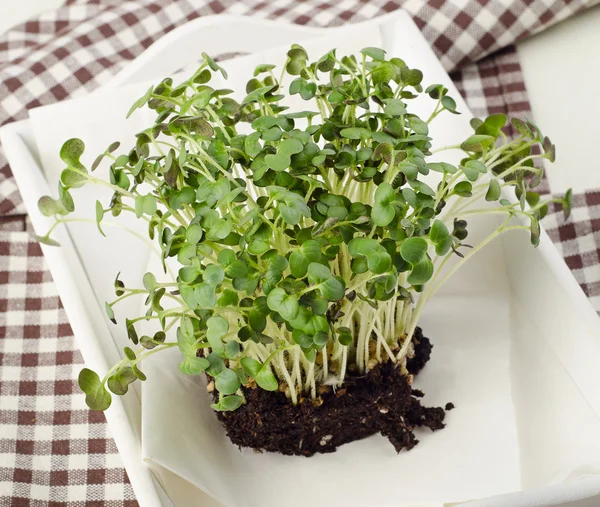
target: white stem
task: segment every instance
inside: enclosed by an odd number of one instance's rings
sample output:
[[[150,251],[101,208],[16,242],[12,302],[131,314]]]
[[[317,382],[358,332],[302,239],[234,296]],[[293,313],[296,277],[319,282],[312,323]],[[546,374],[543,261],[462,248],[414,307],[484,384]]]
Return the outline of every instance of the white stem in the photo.
[[[293,404],[297,404],[297,396],[295,386],[289,373],[283,357],[284,351],[280,352],[282,353],[277,354],[277,358],[279,363],[280,369],[287,384],[290,392],[290,396]]]
[[[348,348],[349,347],[343,347],[342,356],[342,366],[340,372],[339,380],[338,382],[338,386],[342,386],[345,378],[347,364]]]

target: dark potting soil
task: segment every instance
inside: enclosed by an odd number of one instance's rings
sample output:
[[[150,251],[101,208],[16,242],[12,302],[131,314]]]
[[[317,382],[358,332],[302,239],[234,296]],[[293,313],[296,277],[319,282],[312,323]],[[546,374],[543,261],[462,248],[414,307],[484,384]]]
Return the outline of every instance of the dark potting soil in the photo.
[[[414,447],[418,442],[413,432],[414,427],[427,427],[433,430],[443,429],[445,413],[444,409],[424,407],[421,403],[422,392],[412,389],[407,376],[401,374],[400,369],[390,361],[376,366],[363,376],[347,376],[344,386],[336,390],[330,389],[321,395],[322,403],[316,406],[311,399],[305,399],[293,406],[282,392],[267,392],[261,389],[244,388],[246,403],[235,411],[217,413],[233,443],[242,447],[249,447],[259,451],[277,452],[282,454],[311,456],[316,453],[334,452],[338,446],[379,433],[388,438],[397,452]],[[418,373],[430,358],[432,345],[419,328],[414,336],[415,356],[407,361],[407,369],[413,375]]]

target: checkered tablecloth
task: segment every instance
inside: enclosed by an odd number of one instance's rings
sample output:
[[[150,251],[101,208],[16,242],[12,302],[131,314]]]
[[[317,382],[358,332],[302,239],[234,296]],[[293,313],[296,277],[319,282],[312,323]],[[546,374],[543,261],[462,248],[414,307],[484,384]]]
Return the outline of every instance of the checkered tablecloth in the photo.
[[[477,116],[501,111],[520,118],[531,114],[517,54],[512,44],[598,2],[600,0],[390,0],[242,0],[70,0],[64,7],[44,14],[10,30],[0,38],[0,124],[27,117],[28,109],[96,89],[163,34],[198,16],[223,13],[265,17],[291,23],[330,26],[369,19],[400,8],[409,11]],[[79,507],[134,507],[137,503],[102,414],[88,411],[77,388],[76,379],[82,360],[39,246],[30,239],[24,207],[4,157],[0,151],[0,506]],[[600,188],[575,197],[573,219],[565,224],[556,212],[545,218],[545,226],[596,309],[600,312]]]

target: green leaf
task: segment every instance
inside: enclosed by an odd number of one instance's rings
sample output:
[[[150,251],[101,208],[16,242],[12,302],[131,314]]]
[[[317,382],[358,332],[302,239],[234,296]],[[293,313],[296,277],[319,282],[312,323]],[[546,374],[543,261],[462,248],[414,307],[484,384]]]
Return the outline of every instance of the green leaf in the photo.
[[[232,263],[236,260],[236,255],[234,251],[232,250],[222,250],[219,254],[217,260],[220,265],[224,268],[226,268]]]
[[[353,238],[348,245],[349,252],[351,256],[355,257],[360,256],[368,256],[369,254],[378,250],[379,245],[376,240],[368,238]]]
[[[340,327],[338,328],[337,329],[337,336],[339,341],[341,345],[346,346],[350,345],[353,341],[353,338],[351,330],[347,327]]]
[[[78,383],[81,389],[86,395],[85,401],[89,408],[93,410],[103,411],[109,408],[112,400],[111,395],[102,383],[98,375],[93,371],[83,367],[78,377]]]
[[[441,104],[442,104],[444,108],[452,112],[456,112],[456,103],[454,99],[447,95],[445,95],[441,100]]]
[[[135,381],[137,378],[133,370],[130,366],[129,366],[118,369],[112,376],[108,378],[107,383],[108,388],[115,394],[120,395],[125,395],[128,391],[129,384]]]
[[[44,196],[39,199],[38,204],[38,208],[43,215],[48,217],[53,216],[57,214],[63,215],[68,213],[68,212],[63,205],[60,200],[56,200],[48,196]]]
[[[476,134],[492,136],[495,140],[499,134],[501,129],[506,123],[507,118],[505,114],[499,113],[501,114],[493,114],[487,117],[482,123],[478,125],[475,131]]]
[[[279,172],[283,171],[289,167],[291,163],[291,158],[287,155],[283,153],[278,153],[276,154],[270,154],[266,155],[264,160],[268,167],[274,170]]]
[[[126,356],[130,361],[134,361],[136,359],[136,355],[134,351],[129,347],[124,347],[124,352]]]
[[[221,307],[233,306],[237,306],[239,303],[239,297],[237,291],[229,289],[225,289],[222,293],[217,302],[217,305]]]
[[[461,169],[469,181],[475,182],[478,178],[480,174],[477,170],[471,167],[467,166],[460,166]]]
[[[221,266],[214,264],[209,264],[205,269],[203,273],[203,281],[211,285],[215,286],[219,284],[224,280],[225,274],[223,269]]]
[[[225,352],[224,354],[226,358],[231,359],[235,359],[239,355],[241,350],[240,345],[237,341],[230,341],[226,343],[225,348]]]
[[[233,278],[241,277],[247,274],[248,270],[248,266],[244,262],[240,260],[236,260],[229,264],[225,270],[228,277]]]
[[[439,220],[435,220],[430,230],[429,235],[430,239],[435,246],[436,255],[441,256],[445,255],[451,250],[452,244],[452,238],[446,226],[443,222]]]
[[[243,100],[241,104],[243,106],[250,103],[259,101],[264,98],[265,94],[272,90],[276,85],[270,85],[268,86],[261,87],[253,91],[246,96]]]
[[[147,103],[151,96],[154,88],[155,87],[151,86],[144,95],[134,102],[134,103],[129,110],[125,118],[129,118],[133,112]]]
[[[279,387],[279,383],[270,369],[268,365],[264,365],[254,378],[258,385],[263,389],[267,391],[276,391]]]
[[[489,186],[485,196],[485,201],[495,201],[499,199],[501,195],[501,185],[497,179],[492,179],[489,184]]]
[[[60,243],[55,240],[50,238],[51,237],[45,236],[33,235],[33,239],[38,242],[42,244],[44,244],[48,246],[60,246]]]
[[[489,135],[483,135],[477,134],[470,137],[461,144],[461,149],[468,152],[481,152],[493,145],[495,138]]]
[[[262,116],[255,119],[252,123],[252,127],[254,130],[261,131],[267,130],[278,124],[277,123],[277,118],[270,116]]]
[[[261,138],[265,141],[279,141],[281,138],[283,134],[282,130],[281,130],[278,125],[273,127],[261,133]]]
[[[351,128],[345,128],[340,131],[340,135],[344,138],[348,139],[359,140],[362,138],[362,129],[353,127]]]
[[[315,95],[317,90],[317,86],[316,83],[311,83],[313,82],[308,83],[308,82],[304,84],[303,84],[300,90],[300,94],[301,98],[305,100],[309,100],[313,98]]]
[[[319,290],[322,296],[329,301],[337,301],[341,300],[344,296],[345,292],[345,284],[341,280],[334,277],[331,277],[320,285]]]
[[[186,357],[178,366],[181,372],[187,375],[200,375],[204,373],[209,367],[210,363],[207,359],[199,357]]]
[[[423,79],[423,75],[421,71],[417,69],[410,69],[405,66],[400,69],[400,73],[401,81],[405,83],[406,85],[411,86],[417,86],[421,83]]]
[[[374,224],[378,226],[386,226],[395,218],[395,210],[391,203],[395,200],[395,194],[394,190],[390,184],[383,182],[376,188],[374,199],[374,205],[372,209],[371,216]]]
[[[97,227],[100,233],[104,236],[106,236],[101,227],[101,222],[104,216],[104,212],[102,204],[97,199],[95,207],[96,221]]]
[[[241,384],[238,376],[233,370],[229,369],[225,369],[215,377],[215,386],[218,391],[223,394],[227,395],[234,394],[239,388]]]
[[[222,354],[224,351],[224,345],[221,339],[225,336],[229,329],[229,323],[223,317],[217,316],[212,316],[207,321],[207,331],[206,333],[207,339],[212,348],[212,350],[218,354]]]
[[[523,135],[529,138],[529,137],[533,136],[533,134],[532,130],[528,127],[527,123],[523,121],[518,118],[512,118],[511,123],[515,129],[519,132],[519,134]]]
[[[257,332],[261,332],[265,329],[267,322],[265,314],[256,310],[249,313],[248,318],[248,323],[253,330]]]
[[[541,230],[539,222],[536,218],[530,216],[530,239],[532,245],[538,247],[540,240]]]
[[[414,264],[411,272],[407,279],[408,283],[412,285],[421,285],[425,283],[430,279],[433,274],[434,265],[427,257],[423,257],[418,263]]]
[[[430,240],[435,244],[439,243],[445,240],[450,234],[446,226],[443,222],[439,220],[435,220],[430,230],[429,235]]]
[[[80,161],[80,158],[83,153],[85,149],[85,145],[81,139],[73,138],[66,141],[62,146],[60,152],[60,158],[70,167],[79,169],[84,170],[83,166]]]
[[[255,239],[249,243],[248,248],[248,252],[253,255],[261,255],[270,249],[270,243],[267,241],[259,240]]]
[[[245,357],[240,360],[243,369],[250,377],[254,378],[258,385],[263,389],[269,391],[273,391],[277,390],[279,386],[277,381],[267,364],[263,365],[255,359],[249,357]]]
[[[220,411],[234,411],[242,405],[244,400],[241,396],[236,395],[227,396],[222,398],[217,404],[212,404],[211,407],[213,410]]]
[[[377,61],[381,61],[385,60],[385,54],[386,52],[382,49],[374,47],[367,47],[360,50],[360,53],[373,59]]]
[[[418,237],[413,237],[405,240],[400,247],[400,253],[403,259],[413,265],[418,263],[423,260],[426,256],[428,248],[428,244],[425,239]]]
[[[216,298],[215,287],[207,283],[200,283],[194,290],[194,297],[198,304],[201,308],[210,309],[214,307],[216,303]]]
[[[472,184],[467,181],[463,181],[456,184],[453,190],[453,193],[461,197],[465,197],[467,198],[472,196]]]
[[[262,73],[268,72],[269,70],[273,70],[276,66],[273,64],[258,64],[254,71],[254,77],[255,77]]]
[[[569,218],[573,205],[573,193],[572,189],[568,189],[563,199],[562,200],[563,213],[565,220]]]
[[[286,204],[281,203],[278,205],[278,209],[283,219],[287,224],[291,225],[295,225],[299,224],[301,219],[301,215],[300,211],[295,208],[286,205]]]
[[[191,245],[197,245],[200,241],[202,239],[203,233],[202,227],[198,224],[193,224],[188,227],[186,234],[186,242]]]
[[[378,250],[367,255],[367,264],[368,268],[372,273],[377,274],[381,274],[387,272],[391,268],[392,260],[390,256],[385,249],[382,247],[378,249]]]
[[[303,253],[299,250],[294,250],[290,256],[289,261],[289,265],[292,275],[296,278],[300,279],[306,276],[309,264],[309,261]]]
[[[228,75],[226,71],[213,60],[209,55],[204,52],[202,52],[201,56],[209,67],[215,72],[219,71],[223,77],[223,78],[227,79]]]
[[[148,272],[144,274],[143,279],[143,284],[145,288],[149,291],[153,291],[155,290],[157,286],[157,282],[155,277],[153,273],[152,272]]]
[[[206,232],[207,239],[212,240],[221,240],[226,238],[231,232],[233,225],[231,221],[226,219],[219,219],[214,223],[210,226]]]
[[[209,375],[215,377],[222,371],[226,368],[224,360],[220,356],[214,352],[211,352],[206,358],[210,365],[206,370]]]
[[[111,321],[114,324],[118,323],[117,322],[115,318],[114,312],[112,308],[107,301],[106,303],[105,301],[105,310],[108,317]]]
[[[309,262],[316,262],[320,260],[322,255],[322,249],[321,245],[318,241],[314,240],[307,240],[301,245],[300,250]]]
[[[297,154],[303,151],[304,147],[301,141],[293,138],[289,138],[284,140],[279,144],[278,149],[278,153],[282,153],[288,155],[292,155]]]
[[[303,330],[307,333],[312,336],[319,332],[328,333],[329,331],[329,323],[325,317],[316,315],[312,315],[309,319],[307,324],[304,326]]]
[[[126,325],[127,333],[129,338],[133,343],[137,345],[139,340],[135,327],[133,322],[132,322],[128,319],[126,319]],[[128,347],[127,346],[125,351],[127,355],[127,351]]]
[[[261,136],[260,132],[253,132],[245,138],[244,143],[244,148],[246,152],[249,156],[253,157],[259,154],[262,148],[259,142]]]
[[[58,190],[59,198],[62,205],[67,212],[73,212],[75,208],[73,199],[69,192],[67,188],[65,188],[59,181]]]
[[[293,320],[297,317],[299,310],[299,306],[297,298],[292,295],[288,295],[282,288],[274,288],[269,294],[267,300],[268,307],[273,311],[278,313],[287,321]]]
[[[240,360],[242,367],[247,374],[251,377],[255,378],[262,366],[260,362],[253,358],[249,357],[245,357]]]
[[[407,110],[404,104],[401,100],[397,99],[388,99],[383,102],[385,103],[384,112],[389,115],[394,116],[398,116],[406,114]]]
[[[396,69],[394,65],[388,62],[381,62],[378,66],[374,68],[371,75],[374,85],[386,83],[395,78],[396,74]]]
[[[61,183],[67,188],[80,188],[85,184],[87,180],[87,176],[77,171],[66,168],[66,169],[62,171],[60,178]]]
[[[324,265],[319,263],[313,262],[308,267],[308,278],[310,283],[315,284],[319,284],[328,280],[332,277],[331,271],[328,267]]]

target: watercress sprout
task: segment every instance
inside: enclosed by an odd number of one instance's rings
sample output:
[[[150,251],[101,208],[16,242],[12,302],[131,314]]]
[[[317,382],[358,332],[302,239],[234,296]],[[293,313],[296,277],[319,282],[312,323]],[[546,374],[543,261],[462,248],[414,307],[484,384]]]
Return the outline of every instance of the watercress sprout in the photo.
[[[333,50],[313,61],[300,45],[292,45],[280,78],[274,65],[260,64],[247,83],[245,96],[233,96],[230,90],[211,88],[215,72],[227,73],[205,53],[199,69],[187,80],[177,85],[169,78],[149,88],[127,113],[145,107],[155,111],[155,122],[137,135],[135,145],[119,155],[117,142],[96,158],[88,172],[82,161],[85,145],[76,138],[65,142],[59,154],[66,166],[60,177],[57,199],[46,196],[39,200],[40,211],[56,221],[40,242],[56,244],[50,235],[59,224],[77,220],[71,191],[87,184],[102,184],[114,192],[111,201],[95,203],[96,224],[103,235],[111,217],[129,212],[147,223],[148,237],[158,246],[165,269],[172,260],[181,265],[174,280],[164,283],[148,272],[137,289],[128,287],[116,276],[114,301],[105,303],[108,318],[116,324],[113,306],[126,297],[145,295],[146,314],[126,319],[125,324],[133,348],[102,378],[86,368],[78,379],[91,409],[106,410],[113,394],[124,395],[135,380],[146,380],[139,364],[150,355],[177,346],[182,356],[179,369],[185,375],[206,375],[214,379],[215,410],[235,410],[244,403],[244,387],[284,391],[293,404],[303,397],[318,397],[320,384],[343,386],[348,370],[364,373],[378,363],[391,360],[404,368],[411,351],[411,341],[424,305],[462,264],[496,237],[508,230],[528,230],[534,246],[541,239],[539,222],[551,201],[563,206],[567,217],[573,200],[571,191],[560,199],[543,199],[534,191],[544,175],[538,161],[555,159],[555,147],[531,121],[511,120],[518,135],[510,140],[502,131],[508,119],[502,113],[471,121],[473,134],[451,150],[461,150],[464,156],[458,165],[430,160],[432,144],[428,128],[439,114],[458,114],[456,102],[442,84],[422,85],[423,74],[377,48],[364,48],[359,56],[339,56]],[[504,215],[502,223],[477,245],[465,245],[470,217],[488,213]],[[431,113],[424,119],[413,113],[410,102],[424,93],[431,101]],[[307,108],[291,111],[284,104],[285,94],[300,95]],[[143,320],[156,322],[155,334],[138,336],[137,323]],[[108,161],[109,179],[102,180],[91,173]]]

